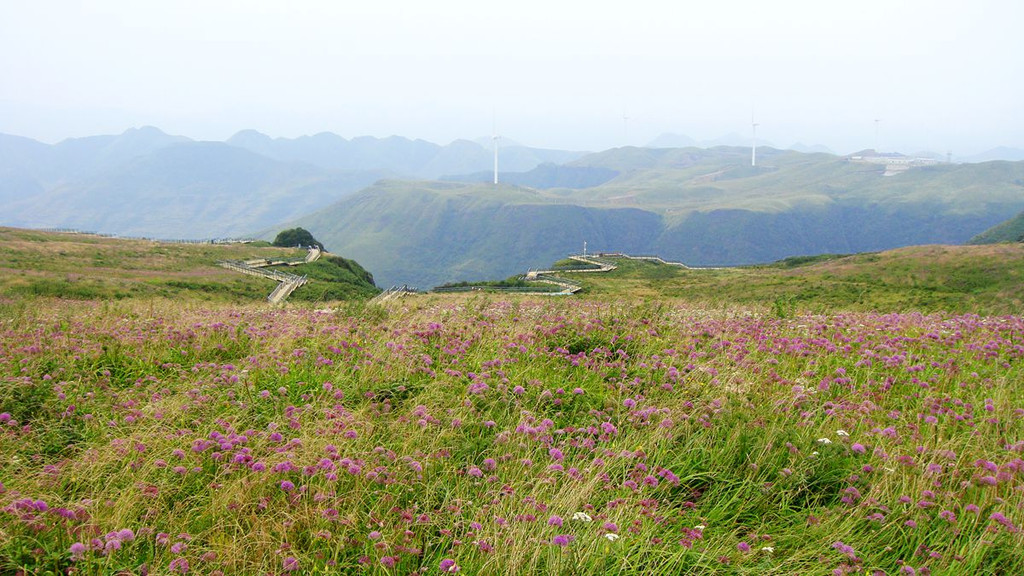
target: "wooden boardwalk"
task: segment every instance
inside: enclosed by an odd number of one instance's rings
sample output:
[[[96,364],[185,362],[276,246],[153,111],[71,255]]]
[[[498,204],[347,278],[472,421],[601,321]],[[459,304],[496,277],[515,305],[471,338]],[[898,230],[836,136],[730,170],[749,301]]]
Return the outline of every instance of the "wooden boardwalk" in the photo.
[[[306,256],[301,259],[278,260],[258,259],[243,261],[222,261],[217,263],[222,267],[241,273],[257,277],[273,280],[279,283],[267,298],[270,303],[275,304],[281,303],[295,290],[308,282],[309,278],[266,268],[280,265],[295,266],[300,264],[313,262],[320,258],[322,251],[316,247],[310,247]]]

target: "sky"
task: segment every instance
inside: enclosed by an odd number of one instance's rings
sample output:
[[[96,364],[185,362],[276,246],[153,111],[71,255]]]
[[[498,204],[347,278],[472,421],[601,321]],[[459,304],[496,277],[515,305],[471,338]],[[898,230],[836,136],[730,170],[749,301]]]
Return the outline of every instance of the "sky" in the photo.
[[[241,129],[254,129],[277,138],[331,132],[345,137],[398,135],[441,143],[499,133],[505,138],[531,146],[583,150],[647,144],[661,133],[684,134],[699,141],[734,133],[748,139],[755,121],[759,138],[784,148],[795,143],[826,146],[839,154],[869,148],[910,153],[925,150],[966,156],[1000,146],[1024,148],[1024,33],[1024,3],[1017,0],[846,1],[678,1],[524,0],[497,2],[450,0],[273,0],[0,0],[0,132],[52,143],[71,137],[114,133],[146,125],[200,140],[225,140]]]

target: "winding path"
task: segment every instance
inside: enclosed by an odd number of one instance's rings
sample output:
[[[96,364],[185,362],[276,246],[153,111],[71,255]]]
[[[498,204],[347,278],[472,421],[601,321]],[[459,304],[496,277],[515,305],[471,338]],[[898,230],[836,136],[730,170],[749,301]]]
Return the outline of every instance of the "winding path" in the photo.
[[[244,261],[221,261],[217,264],[227,269],[248,275],[270,279],[279,283],[267,298],[270,303],[275,304],[281,303],[295,290],[308,282],[307,277],[265,268],[278,265],[296,266],[301,264],[314,262],[319,259],[323,251],[317,247],[309,247],[307,255],[301,259],[274,260],[266,259],[256,259]]]
[[[571,295],[583,289],[583,283],[565,278],[564,274],[591,273],[606,273],[617,269],[617,265],[605,258],[621,258],[654,262],[666,265],[676,266],[686,269],[696,269],[679,262],[667,261],[657,256],[633,256],[622,253],[614,253],[599,253],[595,255],[580,254],[568,255],[569,259],[584,264],[577,267],[565,267],[542,270],[530,270],[520,277],[522,280],[553,285],[560,287],[561,291],[554,292],[548,291],[525,291],[520,288],[502,290],[501,288],[492,286],[480,287],[467,286],[464,290],[470,290],[484,288],[488,290],[534,295],[556,296],[561,295]]]

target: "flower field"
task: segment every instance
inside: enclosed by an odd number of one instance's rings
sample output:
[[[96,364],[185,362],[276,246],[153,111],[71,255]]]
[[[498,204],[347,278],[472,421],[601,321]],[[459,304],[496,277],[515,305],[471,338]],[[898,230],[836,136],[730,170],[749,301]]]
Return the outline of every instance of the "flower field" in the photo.
[[[477,298],[419,297],[385,308],[351,306],[341,311],[133,302],[0,301],[0,574],[440,574],[1024,574],[1024,395],[1024,318],[860,313],[776,317],[755,311],[606,301]]]

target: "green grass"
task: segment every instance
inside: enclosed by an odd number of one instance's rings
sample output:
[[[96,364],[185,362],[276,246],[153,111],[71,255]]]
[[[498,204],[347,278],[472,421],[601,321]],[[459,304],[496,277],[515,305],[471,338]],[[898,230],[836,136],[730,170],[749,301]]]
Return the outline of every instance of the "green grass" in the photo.
[[[619,258],[614,272],[565,275],[587,284],[586,294],[564,299],[481,293],[413,296],[394,304],[368,305],[362,297],[325,311],[315,292],[281,310],[261,303],[272,283],[213,267],[218,258],[299,257],[303,252],[251,246],[175,246],[0,229],[0,525],[0,573],[63,574],[173,573],[188,561],[190,573],[284,573],[294,558],[300,573],[437,574],[446,559],[468,574],[767,574],[898,573],[904,565],[932,574],[1021,573],[1024,569],[1021,423],[1023,246],[921,247],[879,253],[787,259],[770,266],[704,271]],[[287,270],[330,284],[369,279],[367,272],[352,261],[330,257]],[[74,543],[88,545],[78,558],[71,552]]]
[[[820,312],[838,310],[871,311],[972,312],[992,314],[1016,313],[1024,302],[1024,248],[1013,244],[989,247],[914,247],[879,253],[788,258],[773,265],[719,269],[684,269],[655,263],[620,259],[615,262],[620,268],[607,274],[578,275],[590,293],[600,295],[631,293],[641,297],[671,298],[720,308],[737,304],[765,307],[779,307]]]
[[[623,298],[502,298],[422,296],[389,308],[352,306],[329,314],[298,306],[289,309],[135,299],[102,303],[16,296],[0,302],[0,414],[0,573],[30,573],[168,573],[187,560],[191,573],[282,573],[294,557],[301,573],[434,573],[449,558],[465,573],[644,574],[832,574],[834,570],[897,573],[903,564],[937,573],[1018,573],[1024,569],[1022,533],[1002,527],[992,514],[1022,523],[1018,443],[1022,429],[1020,395],[1022,326],[1018,318],[905,314],[795,314],[781,319],[766,311],[734,306],[718,311],[674,302],[623,304]],[[72,557],[71,545],[118,540],[120,548]]]
[[[306,251],[271,247],[265,243],[226,245],[198,244],[166,244],[148,241],[114,239],[83,235],[0,228],[0,292],[18,296],[85,300],[108,299],[168,299],[183,298],[214,302],[250,302],[264,300],[276,285],[271,281],[247,276],[218,267],[217,261],[260,258],[291,259],[305,257]],[[288,271],[307,275],[313,280],[293,295],[296,300],[324,301],[371,297],[378,292],[372,285],[372,276],[356,262],[327,254],[321,261],[296,267],[288,267]]]

